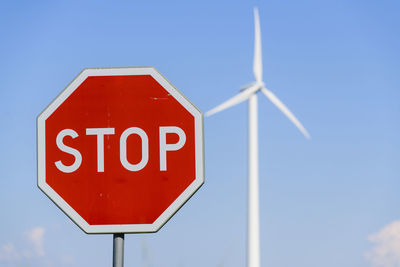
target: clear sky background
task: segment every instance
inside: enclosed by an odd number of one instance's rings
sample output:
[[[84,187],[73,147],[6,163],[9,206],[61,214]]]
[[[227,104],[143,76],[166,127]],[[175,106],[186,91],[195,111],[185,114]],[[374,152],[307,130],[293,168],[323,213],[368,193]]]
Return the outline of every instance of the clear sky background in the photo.
[[[0,116],[1,120],[0,157],[0,266],[111,266],[112,252],[112,235],[86,235],[36,187],[36,117],[84,67],[154,66],[204,112],[237,93],[241,86],[253,81],[252,67],[254,38],[253,7],[258,5],[261,19],[264,78],[267,85],[295,113],[312,135],[312,140],[306,140],[290,122],[263,96],[259,97],[260,204],[261,222],[261,266],[325,267],[400,266],[400,138],[400,77],[400,34],[400,4],[396,1],[307,0],[303,1],[189,1],[2,1],[0,11]],[[157,234],[126,235],[125,266],[145,266],[192,267],[216,266],[243,267],[246,263],[247,173],[247,103],[242,104],[205,119],[206,183]]]

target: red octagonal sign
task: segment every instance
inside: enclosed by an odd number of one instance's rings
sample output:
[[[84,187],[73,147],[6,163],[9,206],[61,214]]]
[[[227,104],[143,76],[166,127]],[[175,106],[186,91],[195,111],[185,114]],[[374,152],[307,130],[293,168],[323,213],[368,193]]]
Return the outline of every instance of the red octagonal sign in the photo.
[[[117,233],[154,232],[160,229],[169,219],[195,192],[204,182],[203,150],[203,125],[201,112],[155,69],[151,67],[133,68],[84,69],[72,82],[38,117],[38,187],[81,228],[87,233]]]

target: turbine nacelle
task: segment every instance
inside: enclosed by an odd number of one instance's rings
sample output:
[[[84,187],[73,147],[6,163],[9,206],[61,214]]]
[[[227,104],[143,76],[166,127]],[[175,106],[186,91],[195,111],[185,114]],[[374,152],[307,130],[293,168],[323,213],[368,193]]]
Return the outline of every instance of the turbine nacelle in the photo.
[[[261,88],[259,88],[260,91],[262,87],[266,87],[265,86],[264,82],[253,82],[249,84],[247,84],[239,88],[240,93],[241,92],[246,90],[251,87],[255,85],[257,85]]]

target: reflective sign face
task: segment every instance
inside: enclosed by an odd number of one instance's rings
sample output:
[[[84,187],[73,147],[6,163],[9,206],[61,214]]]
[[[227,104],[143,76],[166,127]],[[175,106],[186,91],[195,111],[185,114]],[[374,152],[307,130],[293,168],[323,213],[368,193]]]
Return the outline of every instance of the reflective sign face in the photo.
[[[148,232],[157,231],[203,183],[203,156],[202,115],[187,99],[153,68],[123,68],[119,69],[85,69],[38,118],[39,187],[87,233],[137,232]]]

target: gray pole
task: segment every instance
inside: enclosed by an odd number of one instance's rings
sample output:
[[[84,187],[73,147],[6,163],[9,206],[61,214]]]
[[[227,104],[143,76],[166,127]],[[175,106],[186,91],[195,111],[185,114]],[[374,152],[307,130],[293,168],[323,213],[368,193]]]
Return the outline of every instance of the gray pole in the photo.
[[[122,233],[115,233],[117,234],[113,234],[113,267],[123,267],[124,257],[124,234]]]

